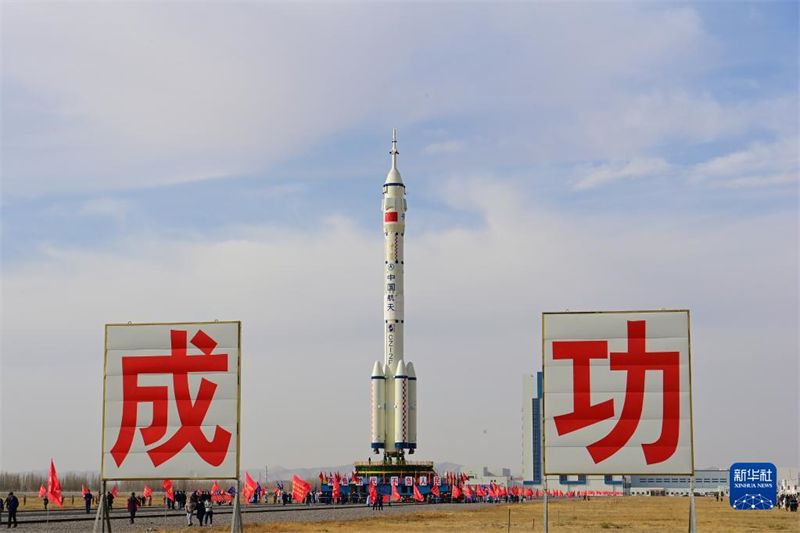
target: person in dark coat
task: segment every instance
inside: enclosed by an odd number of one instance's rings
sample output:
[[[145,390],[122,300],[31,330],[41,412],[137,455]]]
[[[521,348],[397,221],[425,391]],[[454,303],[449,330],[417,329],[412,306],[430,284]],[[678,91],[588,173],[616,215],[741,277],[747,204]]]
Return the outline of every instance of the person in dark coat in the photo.
[[[91,506],[92,501],[94,498],[93,494],[89,491],[88,491],[84,494],[85,504],[85,509],[87,514],[91,513],[90,512]]]
[[[8,512],[8,528],[12,528],[12,520],[13,522],[13,527],[17,528],[17,522],[16,515],[17,509],[19,505],[19,501],[13,492],[9,492],[8,496],[6,500],[6,505]]]
[[[195,503],[196,514],[199,526],[202,526],[205,513],[205,507],[204,502],[201,496],[196,492],[193,495],[193,499]]]
[[[134,492],[132,492],[130,497],[127,502],[127,509],[129,513],[130,517],[130,523],[133,524],[134,522],[136,512],[139,507],[139,501],[136,497]]]

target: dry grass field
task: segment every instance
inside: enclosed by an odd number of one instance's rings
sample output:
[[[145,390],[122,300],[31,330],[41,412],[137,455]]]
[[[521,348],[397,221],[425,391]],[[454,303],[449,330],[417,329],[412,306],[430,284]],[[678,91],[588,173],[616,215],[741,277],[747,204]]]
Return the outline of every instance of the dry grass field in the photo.
[[[427,506],[425,511],[387,516],[376,513],[374,518],[346,521],[306,522],[288,522],[264,524],[247,524],[247,533],[276,532],[401,532],[406,533],[506,531],[524,532],[543,531],[542,502],[509,505],[473,506],[465,505],[463,510],[452,511],[436,510],[434,506]],[[567,500],[550,502],[550,533],[619,532],[686,532],[688,527],[688,499],[671,497],[630,497],[626,498],[597,498],[590,501]],[[734,511],[726,502],[718,502],[710,498],[697,498],[697,518],[698,532],[732,533],[739,532],[800,532],[800,513],[790,513],[782,510],[760,511]],[[224,527],[212,531],[227,531]],[[187,528],[179,531],[194,531]]]

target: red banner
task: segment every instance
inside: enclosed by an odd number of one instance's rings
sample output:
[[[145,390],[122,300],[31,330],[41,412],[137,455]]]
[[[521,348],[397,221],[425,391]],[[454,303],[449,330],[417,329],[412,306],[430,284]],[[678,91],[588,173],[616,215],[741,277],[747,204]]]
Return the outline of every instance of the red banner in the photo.
[[[293,478],[293,485],[292,494],[293,502],[302,503],[307,495],[311,488],[309,484],[301,479],[295,475]]]

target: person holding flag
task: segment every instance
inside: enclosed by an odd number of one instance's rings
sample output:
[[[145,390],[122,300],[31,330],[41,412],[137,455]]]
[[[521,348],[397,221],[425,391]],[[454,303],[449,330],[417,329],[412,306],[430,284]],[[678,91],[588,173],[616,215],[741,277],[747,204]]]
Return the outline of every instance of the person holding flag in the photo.
[[[256,492],[257,485],[255,481],[249,475],[246,471],[244,486],[242,490],[242,494],[245,499],[245,503],[249,505],[251,502],[251,500]]]
[[[127,509],[129,513],[130,517],[130,523],[134,524],[135,515],[137,510],[139,506],[139,502],[135,495],[135,492],[131,492],[131,494],[127,501]]]
[[[47,496],[61,508],[63,507],[62,494],[61,486],[57,476],[52,458],[49,470],[47,492]],[[44,507],[47,507],[46,503]]]
[[[340,500],[341,496],[341,487],[338,472],[335,477],[334,482],[332,486],[332,503],[336,504]]]
[[[370,483],[369,488],[369,502],[372,503],[372,509],[377,511],[378,507],[378,494],[377,489],[375,484]]]
[[[299,476],[294,475],[293,478],[292,497],[292,501],[295,502],[302,503],[305,499],[311,488],[309,484],[298,477]]]
[[[91,509],[91,504],[94,497],[92,493],[82,484],[82,494],[85,501],[85,508],[86,514],[89,514]]]
[[[413,487],[413,496],[415,501],[419,502],[423,502],[424,498],[418,488],[416,483],[414,483],[412,487]]]
[[[167,509],[174,509],[175,501],[175,496],[171,480],[163,480],[162,486],[165,492],[165,501]]]

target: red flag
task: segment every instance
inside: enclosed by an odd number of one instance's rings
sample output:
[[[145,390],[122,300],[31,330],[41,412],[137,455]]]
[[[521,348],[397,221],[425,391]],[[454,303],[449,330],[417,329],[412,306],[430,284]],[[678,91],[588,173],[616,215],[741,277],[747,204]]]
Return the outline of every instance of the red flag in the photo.
[[[61,486],[58,479],[52,458],[51,461],[48,479],[47,491],[47,495],[50,500],[54,502],[60,507],[62,507],[62,495]]]
[[[144,498],[148,498],[152,495],[152,491],[149,486],[145,485],[143,489],[143,490],[142,494]]]
[[[40,487],[38,496],[39,498],[43,498],[47,493],[47,491],[44,485],[42,484]]]
[[[323,484],[324,482],[324,475],[322,471],[320,471],[319,475],[320,483]]]
[[[481,497],[485,497],[487,495],[481,485],[478,485],[476,491],[477,496]],[[491,487],[489,489],[489,494],[493,496],[494,497]]]
[[[163,489],[164,487],[166,498],[174,501],[174,493],[172,484],[171,480],[164,480],[162,484]]]
[[[413,490],[414,500],[419,501],[419,502],[424,501],[424,498],[418,489],[416,484],[417,483],[413,484]]]
[[[431,487],[430,493],[437,497],[440,497],[440,491],[438,486],[435,485]]]
[[[463,493],[466,499],[467,498],[471,498],[472,496],[472,492],[469,486],[468,485],[464,485],[463,488]]]
[[[242,490],[242,495],[244,496],[246,504],[249,504],[251,499],[255,492],[257,485],[255,481],[248,475],[250,474],[246,472],[245,481],[244,486]]]
[[[211,494],[217,494],[219,491],[219,487],[217,481],[215,481],[211,489]]]
[[[118,498],[118,490],[116,485],[112,488],[111,493],[114,498]]]
[[[311,488],[309,484],[301,479],[295,475],[293,478],[293,485],[292,494],[293,502],[299,503],[303,503],[304,500]]]
[[[527,498],[532,498],[534,494],[533,490],[529,488],[524,490],[524,496]]]
[[[375,485],[374,484],[370,484],[369,489],[369,493],[370,503],[374,503],[377,502],[378,496],[377,490]]]
[[[82,495],[84,496],[88,493],[89,493],[88,489],[86,488],[84,484],[82,484]]]
[[[466,482],[468,479],[466,473],[462,473],[461,476],[461,480],[462,482]]]
[[[452,487],[451,494],[453,499],[458,499],[461,495],[461,491],[457,485],[453,485]]]
[[[339,499],[341,495],[341,486],[338,480],[335,480],[335,483],[333,484],[332,491],[332,496],[334,500],[335,501]]]

